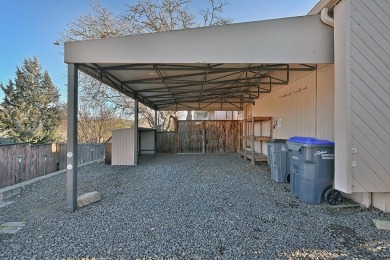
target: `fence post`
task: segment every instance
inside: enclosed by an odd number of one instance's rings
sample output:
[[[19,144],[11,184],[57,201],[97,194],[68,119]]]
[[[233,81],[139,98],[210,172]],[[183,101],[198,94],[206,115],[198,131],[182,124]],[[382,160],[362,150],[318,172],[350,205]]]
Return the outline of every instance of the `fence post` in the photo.
[[[174,153],[176,154],[178,150],[178,131],[179,133],[178,124],[178,120],[176,117],[174,120],[175,129],[174,144]]]
[[[47,156],[48,155],[44,154],[44,175],[46,175],[46,166]]]
[[[56,150],[56,154],[57,156],[55,157],[56,159],[57,172],[58,171],[60,170],[61,152],[61,145],[60,143],[56,143],[55,145],[56,147],[55,152]]]
[[[205,138],[205,120],[202,120],[202,151],[204,155],[205,153],[205,143],[206,145]]]
[[[22,181],[22,166],[23,168],[22,163],[22,155],[19,155],[18,160],[19,164],[18,175],[18,183],[21,183]]]
[[[77,167],[78,163],[77,130],[77,122],[78,100],[78,65],[70,63],[68,66],[68,99],[67,140],[67,160],[66,164],[67,172],[67,205],[69,210],[73,212],[77,209]]]

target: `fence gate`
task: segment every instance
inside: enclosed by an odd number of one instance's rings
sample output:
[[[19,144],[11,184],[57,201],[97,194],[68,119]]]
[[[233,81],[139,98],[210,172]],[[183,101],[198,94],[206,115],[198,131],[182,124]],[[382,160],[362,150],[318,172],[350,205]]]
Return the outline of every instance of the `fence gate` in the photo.
[[[240,137],[242,130],[242,122],[237,120],[205,120],[200,121],[199,120],[193,121],[176,121],[176,132],[159,132],[157,135],[157,152],[186,153],[231,153],[236,152],[238,147],[240,144]],[[167,149],[168,146],[171,149]]]

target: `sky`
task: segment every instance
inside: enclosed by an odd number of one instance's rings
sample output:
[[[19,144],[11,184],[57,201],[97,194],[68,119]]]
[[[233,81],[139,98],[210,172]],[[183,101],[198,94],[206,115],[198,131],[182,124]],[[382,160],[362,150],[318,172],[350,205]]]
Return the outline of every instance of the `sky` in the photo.
[[[63,61],[62,48],[53,44],[59,37],[60,32],[64,31],[70,23],[80,16],[91,13],[90,4],[91,0],[0,0],[0,83],[7,84],[10,79],[14,80],[17,66],[21,67],[25,58],[37,57],[43,69],[48,71],[53,82],[60,91],[62,99],[66,98],[67,67]],[[223,15],[232,19],[234,23],[271,19],[286,17],[306,15],[319,0],[228,0],[228,4],[224,10]],[[92,2],[99,2],[115,14],[120,14],[127,5],[134,4],[136,0],[101,0]],[[198,10],[206,7],[207,0],[193,0],[192,9]],[[0,103],[4,96],[0,88]]]

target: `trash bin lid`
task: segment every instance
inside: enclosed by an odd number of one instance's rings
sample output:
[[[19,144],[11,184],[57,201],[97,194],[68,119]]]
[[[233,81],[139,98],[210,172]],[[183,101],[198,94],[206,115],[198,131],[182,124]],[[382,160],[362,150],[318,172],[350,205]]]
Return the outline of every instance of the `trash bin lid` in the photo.
[[[303,145],[304,146],[334,146],[334,142],[332,142],[328,140],[324,140],[318,139],[311,137],[304,137],[298,136],[294,136],[288,139],[289,142],[299,143]]]
[[[267,141],[267,143],[284,143],[288,140],[286,139],[274,139]]]

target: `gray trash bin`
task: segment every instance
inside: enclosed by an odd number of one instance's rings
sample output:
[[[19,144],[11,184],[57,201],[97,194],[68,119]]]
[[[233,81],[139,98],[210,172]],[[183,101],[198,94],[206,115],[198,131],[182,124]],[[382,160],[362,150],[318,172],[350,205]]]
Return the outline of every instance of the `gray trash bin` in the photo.
[[[274,139],[267,142],[268,157],[268,161],[271,169],[271,177],[274,181],[279,182],[287,182],[287,175],[289,171],[288,146],[287,148],[286,139]]]
[[[324,201],[324,195],[327,190],[333,186],[334,172],[334,143],[327,140],[320,140],[315,138],[303,137],[292,137],[286,142],[289,150],[290,166],[290,191],[303,202],[314,204],[319,204]]]
[[[267,142],[267,149],[268,159],[267,161],[268,165],[272,166],[271,165],[271,161],[272,155],[271,150],[271,146],[273,146],[273,145],[272,141],[274,140],[271,140]]]

